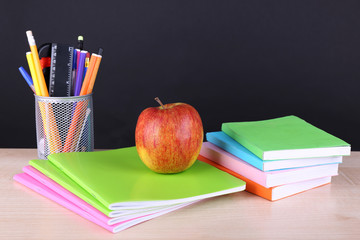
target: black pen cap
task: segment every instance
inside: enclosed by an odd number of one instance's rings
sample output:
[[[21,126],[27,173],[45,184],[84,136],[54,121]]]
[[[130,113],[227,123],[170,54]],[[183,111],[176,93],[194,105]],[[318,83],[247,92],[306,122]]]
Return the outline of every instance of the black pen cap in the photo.
[[[103,49],[101,48],[99,48],[98,52],[99,53],[97,54],[102,56],[103,52]]]

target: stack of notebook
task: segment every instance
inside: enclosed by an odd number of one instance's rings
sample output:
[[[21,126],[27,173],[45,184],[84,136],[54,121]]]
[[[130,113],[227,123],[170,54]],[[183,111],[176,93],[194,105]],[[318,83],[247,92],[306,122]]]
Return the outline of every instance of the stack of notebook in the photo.
[[[15,175],[14,179],[18,182],[89,220],[112,232],[117,232],[137,224],[176,210],[207,198],[241,191],[245,189],[245,182],[203,162],[198,161],[188,170],[178,174],[159,174],[151,171],[141,162],[135,147],[106,151],[86,153],[59,153],[48,156],[48,160],[31,160],[30,165],[23,168],[23,173]]]
[[[331,182],[331,177],[338,174],[338,167],[342,160],[342,156],[350,155],[350,145],[337,137],[333,136],[295,116],[288,116],[269,120],[250,122],[223,123],[220,132],[211,132],[206,134],[207,141],[203,145],[199,159],[235,176],[246,182],[246,191],[250,192],[272,201],[284,198]]]

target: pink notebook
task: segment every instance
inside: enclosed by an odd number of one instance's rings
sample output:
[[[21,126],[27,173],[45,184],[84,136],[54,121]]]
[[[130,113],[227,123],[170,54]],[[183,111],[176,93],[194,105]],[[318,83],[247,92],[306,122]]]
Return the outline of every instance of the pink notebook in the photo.
[[[120,213],[123,211],[113,211],[112,213],[119,212],[113,217],[109,217],[104,214],[91,205],[86,202],[51,179],[36,169],[30,166],[24,166],[23,171],[47,187],[53,190],[71,202],[76,203],[77,206],[86,211],[91,213],[100,220],[107,223],[108,225],[112,225],[132,218],[143,216],[146,214],[156,213],[162,210],[164,210],[177,205],[169,206],[168,208],[164,207],[156,208],[148,210],[139,209],[125,212],[127,213]]]
[[[26,173],[21,173],[14,176],[14,180],[37,192],[47,198],[52,200],[77,214],[89,220],[111,232],[115,233],[123,230],[140,223],[154,218],[176,210],[194,203],[194,202],[187,203],[168,208],[152,213],[130,218],[127,219],[112,225],[107,224],[111,218],[107,217],[102,213],[74,195],[71,197],[72,201],[70,201],[55,191],[61,191],[66,189],[58,189],[63,187],[58,185],[54,190],[49,188]],[[78,206],[78,202],[82,207],[82,208]]]
[[[338,164],[331,164],[289,169],[285,170],[280,170],[264,172],[256,168],[237,157],[231,154],[209,142],[204,142],[201,149],[200,154],[201,155],[210,160],[233,171],[258,184],[267,188],[293,183],[314,179],[319,178],[338,175]]]

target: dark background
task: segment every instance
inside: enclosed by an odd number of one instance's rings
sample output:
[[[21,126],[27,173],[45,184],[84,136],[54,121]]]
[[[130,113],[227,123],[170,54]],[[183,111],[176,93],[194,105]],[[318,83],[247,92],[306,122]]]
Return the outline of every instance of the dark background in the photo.
[[[86,49],[96,53],[99,46],[104,48],[103,60],[101,64],[94,90],[95,148],[116,148],[134,145],[134,134],[137,118],[142,110],[151,106],[158,106],[153,97],[159,96],[164,103],[185,102],[195,106],[202,118],[205,132],[220,130],[221,122],[260,120],[289,115],[296,115],[352,144],[352,150],[360,150],[359,128],[360,72],[360,1],[215,1],[210,0],[204,1],[138,1],[119,1],[55,2],[51,1],[5,1],[0,8],[1,46],[1,88],[0,148],[36,147],[34,108],[34,96],[17,70],[21,65],[28,69],[25,54],[29,49],[25,31],[32,29],[38,46],[45,42],[76,43],[77,35],[84,35]]]

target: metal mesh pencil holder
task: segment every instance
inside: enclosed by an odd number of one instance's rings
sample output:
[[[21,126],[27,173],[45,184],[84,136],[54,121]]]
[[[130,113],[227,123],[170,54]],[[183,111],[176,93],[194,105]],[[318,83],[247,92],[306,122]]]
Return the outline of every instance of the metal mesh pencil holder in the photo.
[[[37,139],[38,157],[41,159],[47,159],[48,155],[53,153],[68,152],[86,152],[93,151],[94,147],[93,114],[92,94],[83,96],[65,97],[44,97],[35,95],[35,107],[36,127]]]

